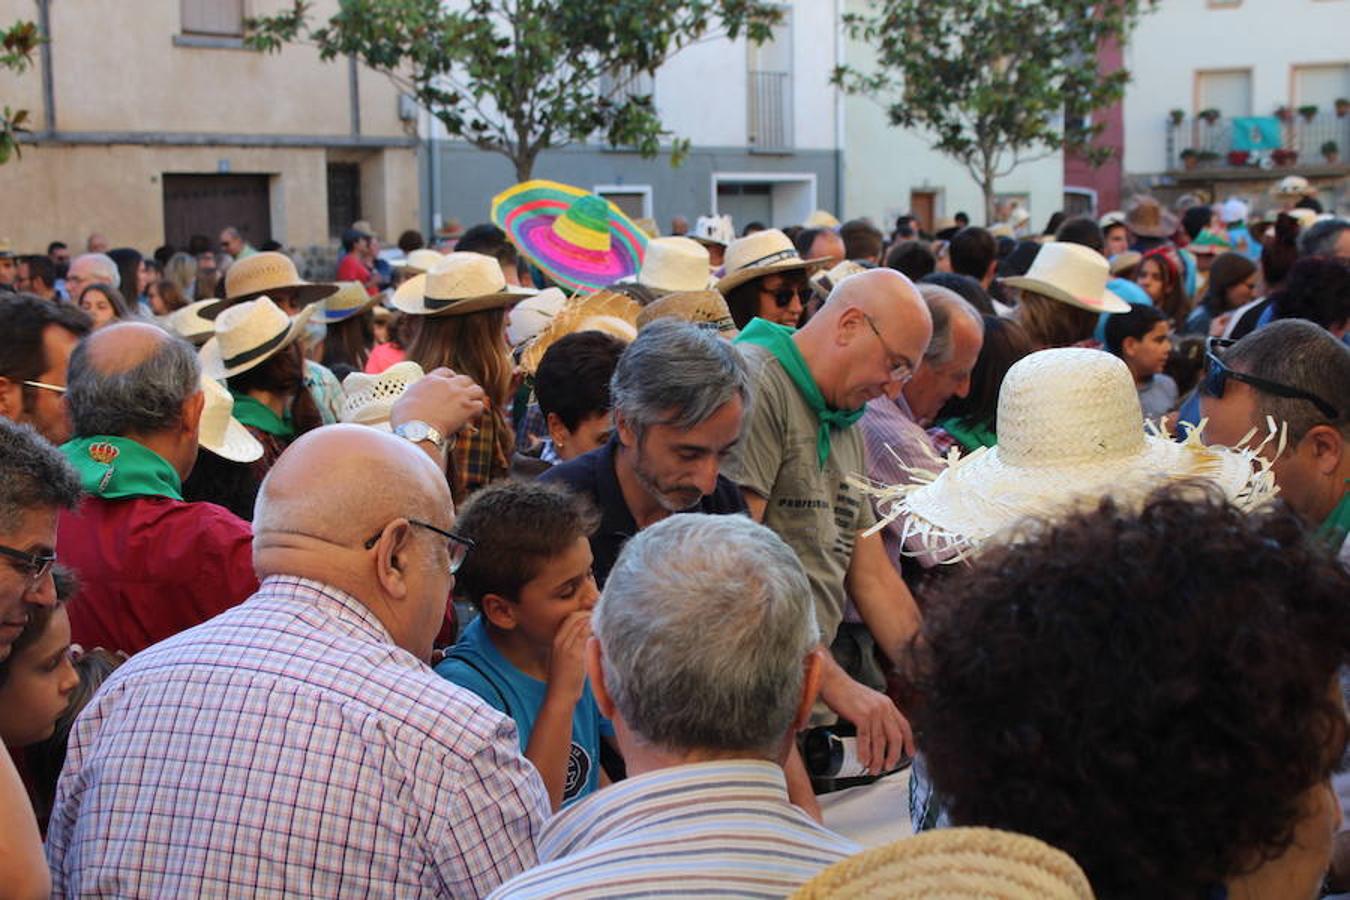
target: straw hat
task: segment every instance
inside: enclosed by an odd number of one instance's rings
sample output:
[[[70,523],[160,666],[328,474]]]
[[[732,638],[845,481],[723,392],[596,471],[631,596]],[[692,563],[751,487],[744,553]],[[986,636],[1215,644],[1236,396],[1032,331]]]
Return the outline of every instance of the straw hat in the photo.
[[[1111,258],[1109,265],[1109,275],[1114,278],[1136,267],[1143,260],[1143,255],[1137,251],[1126,250]]]
[[[156,323],[166,330],[196,345],[201,345],[214,334],[214,322],[200,314],[203,309],[217,304],[219,300],[208,299],[194,302],[163,316],[156,317]]]
[[[827,298],[836,286],[847,277],[867,271],[867,267],[850,260],[843,260],[827,271],[819,271],[810,277],[810,284],[813,291],[822,301]]]
[[[555,287],[546,289],[522,301],[511,310],[506,327],[508,343],[513,347],[518,347],[539,334],[561,310],[566,300],[566,296],[561,289]]]
[[[1077,244],[1062,242],[1051,242],[1041,246],[1030,268],[1025,275],[1002,278],[1002,283],[1007,286],[1026,289],[1092,312],[1124,312],[1129,310],[1128,304],[1108,289],[1106,284],[1110,276],[1110,267],[1105,258],[1090,248]]]
[[[723,295],[714,290],[703,290],[668,294],[641,308],[636,320],[636,326],[639,331],[652,321],[663,318],[674,318],[713,330],[730,339],[737,335],[738,331]]]
[[[711,216],[698,218],[694,226],[686,236],[700,243],[725,247],[736,239],[731,215],[725,214],[718,217]]]
[[[825,229],[836,229],[840,226],[840,222],[835,216],[828,212],[820,209],[815,209],[807,218],[803,223],[802,227],[806,229],[818,228]]]
[[[642,264],[648,238],[641,228],[613,203],[578,188],[546,180],[532,180],[515,185],[494,197],[491,206],[491,221],[506,232],[519,251],[561,287],[579,291],[595,290],[635,274]]]
[[[0,258],[11,258],[15,256],[12,244],[10,238],[0,238]]]
[[[1291,175],[1283,178],[1273,189],[1273,194],[1278,197],[1297,198],[1316,196],[1317,191],[1304,176]]]
[[[389,421],[393,405],[409,386],[423,377],[425,373],[419,364],[411,361],[404,361],[395,364],[377,375],[353,372],[343,380],[342,386],[345,397],[339,422],[366,425],[390,431]]]
[[[638,284],[662,292],[682,292],[706,290],[711,285],[710,260],[707,249],[697,242],[686,237],[663,237],[649,241],[645,257],[637,278]]]
[[[298,339],[317,308],[317,304],[310,304],[292,319],[269,298],[265,296],[228,307],[217,316],[214,323],[214,335],[198,352],[203,372],[213,379],[222,380],[256,367]]]
[[[639,229],[650,239],[655,238],[660,236],[660,229],[654,218],[650,217],[642,217],[634,220]]]
[[[200,384],[205,400],[199,423],[198,442],[201,447],[227,460],[239,463],[251,463],[262,457],[264,451],[261,443],[238,421],[232,415],[234,400],[229,391],[215,380],[203,373],[200,379]]]
[[[293,261],[283,253],[265,250],[240,259],[231,264],[225,276],[226,300],[200,313],[206,318],[214,319],[230,304],[253,299],[276,290],[290,288],[299,288],[298,302],[303,306],[330,296],[338,290],[337,284],[307,282],[301,279]]]
[[[951,216],[944,216],[937,219],[934,225],[934,235],[937,239],[948,240],[961,229],[955,218]]]
[[[1318,221],[1319,215],[1315,210],[1304,208],[1296,208],[1285,211],[1284,214],[1293,218],[1298,222],[1300,229],[1306,229],[1310,227]]]
[[[826,868],[791,895],[792,900],[1016,900],[1092,900],[1094,895],[1084,872],[1069,855],[1031,836],[987,828],[957,827],[934,830],[865,851]]]
[[[567,301],[550,322],[525,348],[520,360],[522,368],[529,373],[535,372],[543,355],[552,344],[568,334],[588,330],[600,330],[630,342],[636,335],[636,321],[641,308],[638,303],[622,293],[610,291],[601,291],[590,295],[573,297]]]
[[[736,287],[755,278],[770,274],[794,270],[811,269],[828,258],[824,257],[806,260],[802,259],[789,238],[780,229],[766,229],[735,240],[727,247],[724,264],[724,274],[715,287],[725,295]]]
[[[507,285],[499,260],[491,256],[470,252],[453,252],[444,256],[438,266],[427,273],[415,276],[398,287],[392,298],[393,305],[403,312],[415,315],[462,315],[506,306],[519,299],[536,294],[534,289]]]
[[[378,296],[371,297],[360,282],[352,281],[338,282],[338,291],[331,295],[323,302],[321,318],[323,322],[330,324],[340,322],[364,313],[378,302]]]
[[[437,265],[445,256],[438,251],[433,249],[420,248],[410,251],[403,259],[392,262],[391,267],[402,268],[421,273],[429,271]]]
[[[1137,388],[1125,362],[1108,353],[1083,348],[1057,348],[1032,353],[1009,368],[998,401],[999,444],[953,460],[940,474],[914,472],[915,483],[874,490],[886,523],[903,518],[902,540],[944,562],[954,562],[976,552],[986,542],[1022,522],[1060,516],[1109,496],[1124,504],[1139,504],[1153,489],[1176,479],[1195,478],[1215,486],[1237,506],[1250,510],[1270,500],[1276,492],[1273,475],[1255,448],[1235,450],[1202,445],[1197,427],[1180,443],[1162,434],[1145,432]]]
[[[1129,230],[1135,234],[1147,237],[1168,238],[1175,232],[1178,226],[1178,220],[1175,215],[1164,209],[1157,199],[1148,195],[1139,195],[1132,200],[1126,211],[1124,222]]]

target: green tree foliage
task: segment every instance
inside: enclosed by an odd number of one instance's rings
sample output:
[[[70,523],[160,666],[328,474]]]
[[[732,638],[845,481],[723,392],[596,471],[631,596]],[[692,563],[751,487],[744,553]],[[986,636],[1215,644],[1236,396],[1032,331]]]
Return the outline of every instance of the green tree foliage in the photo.
[[[23,73],[32,63],[32,54],[43,40],[36,25],[28,21],[20,21],[0,32],[0,69]],[[17,159],[20,155],[19,136],[30,131],[25,125],[28,119],[28,111],[21,109],[16,111],[5,105],[0,113],[0,164],[6,163],[12,154]]]
[[[467,0],[451,8],[440,0],[340,0],[340,10],[323,24],[309,22],[310,2],[300,0],[279,15],[249,20],[249,46],[274,52],[287,42],[308,41],[317,46],[324,60],[351,55],[386,75],[436,116],[451,135],[511,159],[519,179],[529,179],[538,153],[602,134],[611,145],[631,147],[650,158],[668,141],[677,163],[689,145],[663,128],[650,96],[631,93],[632,78],[639,72],[652,73],[673,54],[693,42],[712,37],[744,35],[753,42],[765,41],[782,12],[763,0]]]
[[[837,67],[832,80],[849,92],[876,97],[884,102],[892,125],[924,129],[932,135],[933,147],[963,164],[984,192],[987,214],[992,222],[995,183],[1018,165],[1060,151],[1078,153],[1096,166],[1110,157],[1111,149],[1093,144],[1103,125],[1089,121],[1088,113],[1120,101],[1130,75],[1123,69],[1104,74],[1097,69],[1096,50],[1110,40],[1126,43],[1141,14],[1153,7],[1152,0],[868,0],[865,11],[844,16],[847,33],[876,50],[875,68]]]

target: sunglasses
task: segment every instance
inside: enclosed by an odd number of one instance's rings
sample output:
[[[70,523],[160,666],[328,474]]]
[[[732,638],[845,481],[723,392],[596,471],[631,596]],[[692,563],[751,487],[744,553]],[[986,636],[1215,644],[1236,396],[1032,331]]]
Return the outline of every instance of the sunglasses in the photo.
[[[447,539],[448,543],[449,571],[452,575],[461,568],[469,552],[475,547],[475,543],[471,540],[452,533],[424,521],[409,519],[409,525],[429,530]],[[364,543],[365,550],[369,550],[373,548],[385,530],[383,528]]]
[[[1200,387],[1202,393],[1216,399],[1223,397],[1229,379],[1247,384],[1256,389],[1272,395],[1309,401],[1330,420],[1334,421],[1340,418],[1340,411],[1333,405],[1314,393],[1292,386],[1236,371],[1227,366],[1218,355],[1218,350],[1228,347],[1237,342],[1229,339],[1210,338],[1206,352],[1207,370]]]
[[[0,555],[15,561],[14,568],[25,574],[29,581],[29,587],[39,581],[50,572],[55,562],[56,558],[54,553],[39,554],[29,553],[5,546],[0,546]]]
[[[765,288],[761,288],[761,292],[772,296],[777,307],[781,309],[787,307],[792,303],[794,299],[800,300],[802,296],[801,288],[795,286],[786,286],[772,290]]]

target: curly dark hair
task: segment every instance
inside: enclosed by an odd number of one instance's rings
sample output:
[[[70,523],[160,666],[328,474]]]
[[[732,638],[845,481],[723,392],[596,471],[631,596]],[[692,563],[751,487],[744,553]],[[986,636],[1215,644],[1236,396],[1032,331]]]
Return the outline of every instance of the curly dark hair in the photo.
[[[1291,844],[1307,790],[1328,778],[1345,744],[1346,716],[1333,692],[1334,676],[1350,654],[1350,577],[1283,506],[1247,516],[1193,483],[1161,490],[1136,514],[1109,501],[982,555],[965,575],[936,586],[908,672],[923,699],[916,711],[917,734],[938,796],[956,824],[997,827],[1035,836],[1071,854],[1086,871],[1098,898],[1192,898],[1278,855]]]

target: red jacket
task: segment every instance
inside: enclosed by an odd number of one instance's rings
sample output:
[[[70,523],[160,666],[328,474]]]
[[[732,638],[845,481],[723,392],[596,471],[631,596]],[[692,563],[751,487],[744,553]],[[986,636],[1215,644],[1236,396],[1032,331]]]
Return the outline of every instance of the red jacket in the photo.
[[[150,496],[111,500],[88,496],[77,511],[62,513],[58,526],[58,560],[77,572],[81,591],[67,603],[73,640],[89,649],[98,646],[131,654],[200,623],[247,599],[258,587],[251,560],[252,526],[222,507],[205,502],[184,502],[164,497]]]

